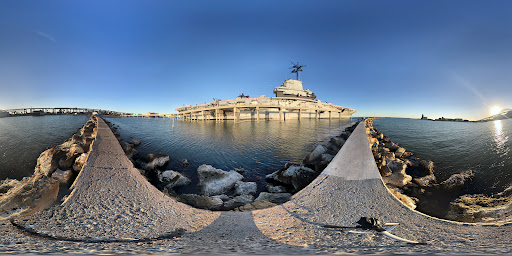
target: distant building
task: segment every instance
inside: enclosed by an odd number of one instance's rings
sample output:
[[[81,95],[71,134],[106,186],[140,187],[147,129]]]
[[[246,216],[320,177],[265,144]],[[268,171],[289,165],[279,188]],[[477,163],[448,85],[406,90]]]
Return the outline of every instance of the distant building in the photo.
[[[428,120],[428,117],[427,117],[422,114],[421,120]]]

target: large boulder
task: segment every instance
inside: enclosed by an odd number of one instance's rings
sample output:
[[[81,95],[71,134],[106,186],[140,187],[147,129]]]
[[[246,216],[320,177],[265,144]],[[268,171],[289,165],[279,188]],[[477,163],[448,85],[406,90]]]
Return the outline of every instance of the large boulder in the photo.
[[[72,172],[69,170],[65,171],[58,169],[52,173],[51,177],[56,180],[63,184],[68,184],[70,181],[72,176]]]
[[[206,196],[223,194],[234,188],[235,184],[243,179],[243,176],[234,170],[227,172],[220,169],[217,169],[209,165],[202,165],[198,167],[197,172],[199,180],[199,184],[198,185],[200,189],[202,194]]]
[[[239,195],[225,202],[224,203],[222,208],[225,210],[231,210],[237,207],[252,203],[254,199],[254,196],[250,195]]]
[[[395,152],[395,156],[399,158],[401,158],[404,153],[406,152],[405,148],[401,147],[399,147]]]
[[[143,166],[144,169],[147,170],[152,170],[156,168],[165,167],[170,160],[170,158],[168,155],[162,154],[155,154],[157,155],[152,154],[148,154],[145,159],[147,161],[146,162]]]
[[[235,194],[238,195],[252,195],[256,194],[257,190],[257,186],[256,182],[249,182],[237,181],[235,184]]]
[[[15,187],[19,185],[20,183],[21,182],[15,179],[5,179],[0,182],[0,195],[8,192],[10,189]]]
[[[238,211],[251,211],[259,209],[269,208],[274,206],[277,205],[273,203],[268,201],[261,200],[257,200],[253,202],[237,208]]]
[[[415,178],[413,179],[415,183],[422,187],[427,187],[432,185],[435,184],[436,180],[436,178],[432,173],[431,175],[427,175],[423,177],[419,178]]]
[[[68,151],[67,156],[69,157],[81,154],[85,152],[81,145],[77,144],[72,144],[69,149],[69,153]]]
[[[472,222],[486,222],[509,221],[512,219],[512,195],[505,196],[504,194],[499,194],[495,196],[487,196],[480,194],[475,195],[464,195],[451,202],[449,210],[447,213],[446,218],[457,221]]]
[[[135,146],[139,146],[141,144],[141,140],[140,139],[134,138],[131,143],[132,144]]]
[[[171,170],[166,170],[158,175],[160,182],[164,183],[166,188],[169,189],[180,186],[185,186],[190,184],[191,180],[185,176],[178,172]]]
[[[331,138],[331,141],[338,145],[340,147],[342,147],[346,141],[344,138],[336,136],[336,137]]]
[[[379,169],[379,171],[382,177],[386,177],[391,175],[392,174],[392,170],[386,165],[382,165]]]
[[[310,168],[302,166],[288,166],[288,168],[285,167],[273,173],[266,176],[265,179],[272,181],[276,181],[285,184],[292,185],[296,191],[300,190],[309,184],[317,176],[315,171]]]
[[[285,202],[290,200],[291,196],[291,194],[289,193],[275,193],[261,192],[257,198],[256,197],[255,201],[260,200],[262,200],[270,202],[277,204],[281,204]]]
[[[471,182],[474,176],[473,172],[470,170],[465,172],[451,175],[447,180],[443,181],[440,185],[442,189],[447,190],[456,190],[461,189],[467,184]]]
[[[36,165],[34,174],[41,174],[49,177],[59,166],[59,159],[65,155],[65,152],[64,152],[59,149],[55,148],[51,148],[42,152],[37,160],[37,164]]]
[[[188,204],[194,207],[203,209],[212,210],[217,210],[221,208],[223,204],[223,200],[219,198],[217,198],[205,196],[193,194],[183,194],[179,197],[183,202]]]
[[[433,161],[428,160],[421,160],[421,162],[419,164],[420,169],[423,170],[425,176],[426,175],[430,175],[434,173],[433,171],[434,169],[434,165]]]
[[[85,164],[87,160],[88,155],[87,153],[83,153],[75,159],[75,161],[73,165],[73,170],[76,172],[80,172]]]
[[[59,183],[58,181],[43,174],[39,173],[29,177],[24,177],[20,183],[11,188],[5,193],[0,196],[0,214],[4,217],[13,217],[21,215],[30,214],[34,213],[49,207],[56,201],[59,189]]]
[[[309,155],[308,160],[310,162],[312,162],[319,158],[321,155],[327,152],[327,148],[326,147],[322,145],[318,145]]]
[[[265,188],[266,190],[271,193],[280,193],[287,192],[285,187],[279,185],[267,184],[266,183]]]
[[[386,184],[390,184],[396,187],[402,187],[406,185],[413,180],[411,176],[406,174],[405,172],[407,165],[401,162],[395,161],[389,161],[387,166],[392,170],[392,174],[383,178],[383,180]]]
[[[390,188],[389,191],[398,199],[405,205],[409,208],[414,210],[417,207],[416,204],[415,200],[408,196],[400,192],[398,189],[394,188]]]

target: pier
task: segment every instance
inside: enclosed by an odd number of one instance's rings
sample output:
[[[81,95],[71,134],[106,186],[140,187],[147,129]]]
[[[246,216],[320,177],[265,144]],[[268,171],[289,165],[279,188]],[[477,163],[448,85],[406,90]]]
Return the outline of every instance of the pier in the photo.
[[[291,200],[275,207],[249,212],[215,212],[193,208],[165,195],[148,182],[130,162],[109,127],[99,117],[96,137],[86,164],[71,188],[72,192],[56,212],[38,214],[18,223],[22,228],[25,224],[47,236],[60,237],[75,241],[80,239],[96,241],[135,241],[122,246],[134,250],[142,250],[146,247],[162,246],[173,252],[258,253],[272,254],[279,253],[312,254],[324,249],[333,252],[359,250],[370,252],[442,252],[509,251],[512,246],[510,238],[511,225],[461,223],[434,218],[410,209],[403,204],[389,192],[382,180],[370,149],[364,122],[360,123],[338,153],[323,172],[313,182],[293,196]],[[426,242],[415,246],[376,235],[362,235],[325,228],[325,224],[352,228],[361,217],[373,217],[385,222],[399,223],[393,234],[406,239]],[[153,237],[162,237],[179,233],[179,239],[163,239],[149,245],[136,242]],[[26,244],[48,243],[61,243],[27,237]]]
[[[319,119],[338,119],[349,118],[351,114],[347,115],[349,109],[338,109],[326,107],[321,108],[315,107],[287,106],[264,104],[252,104],[250,105],[207,106],[200,106],[183,110],[177,113],[172,113],[160,114],[156,113],[136,114],[122,114],[123,117],[148,118],[167,118],[188,121],[204,121],[208,120],[221,121],[231,120],[235,121],[248,120],[252,121],[273,120],[283,120]]]

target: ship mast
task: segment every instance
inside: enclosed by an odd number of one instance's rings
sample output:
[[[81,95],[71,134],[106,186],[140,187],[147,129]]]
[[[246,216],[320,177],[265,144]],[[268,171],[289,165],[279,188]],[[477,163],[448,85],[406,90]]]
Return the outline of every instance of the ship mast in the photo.
[[[299,65],[299,62],[295,63],[291,62],[293,66],[289,69],[294,69],[290,72],[292,73],[296,73],[297,79],[298,81],[299,79],[299,72],[300,72],[304,71],[301,69],[304,67],[306,67],[306,65]]]

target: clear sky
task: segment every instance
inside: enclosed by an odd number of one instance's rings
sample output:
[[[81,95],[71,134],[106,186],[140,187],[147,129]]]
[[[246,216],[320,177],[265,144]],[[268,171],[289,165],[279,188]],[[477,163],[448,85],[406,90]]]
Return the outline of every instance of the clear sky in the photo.
[[[306,65],[302,77],[304,87],[313,90],[320,100],[356,109],[360,116],[438,117],[478,119],[488,116],[491,106],[512,107],[512,1],[248,1],[71,1],[67,0],[41,1],[0,1],[0,109],[23,107],[87,107],[139,113],[151,112],[168,113],[181,105],[209,102],[214,98],[231,99],[243,92],[253,97],[263,95],[272,96],[273,88],[292,76],[289,69],[291,60]]]

